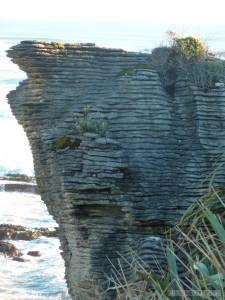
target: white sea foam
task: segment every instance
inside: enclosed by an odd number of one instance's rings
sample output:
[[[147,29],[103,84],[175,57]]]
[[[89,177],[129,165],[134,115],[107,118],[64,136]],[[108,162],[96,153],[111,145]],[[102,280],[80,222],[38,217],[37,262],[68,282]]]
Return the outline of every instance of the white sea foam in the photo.
[[[0,175],[4,175],[5,172],[14,172],[25,173],[29,175],[33,175],[33,162],[30,150],[26,136],[21,126],[20,126],[12,115],[11,110],[7,102],[6,96],[10,91],[15,89],[19,81],[22,81],[25,77],[25,73],[20,70],[15,64],[11,63],[10,59],[6,55],[5,51],[13,44],[9,41],[6,42],[0,42],[0,63],[1,67],[0,74],[0,139],[1,143],[0,150]]]
[[[40,196],[31,194],[13,192],[15,193],[0,192],[0,210],[1,214],[0,219],[0,223],[8,223],[16,225],[22,225],[28,227],[47,227],[52,229],[57,225],[53,219],[48,213],[47,209],[45,205],[41,200]]]
[[[26,135],[23,130],[22,126],[18,125],[17,121],[14,119],[0,119],[0,129],[1,127],[0,136],[1,145],[0,150],[0,168],[5,169],[9,171],[21,170],[20,173],[24,173],[29,175],[33,175],[33,160],[30,149],[28,141]]]
[[[0,276],[1,280],[0,289],[0,299],[19,300],[33,300],[52,299],[70,300],[67,296],[67,290],[64,278],[64,263],[60,255],[59,242],[58,238],[50,238],[42,237],[38,239],[30,241],[23,241],[19,240],[11,242],[23,252],[23,258],[30,259],[30,262],[24,263],[16,262],[11,259],[0,256]],[[41,201],[40,196],[22,193],[12,193],[0,192],[0,199],[1,223],[15,224],[25,226],[29,228],[47,227],[53,229],[56,225],[55,221],[48,213],[45,204]],[[34,251],[36,250],[41,253],[41,257],[32,257],[27,255],[27,251]]]

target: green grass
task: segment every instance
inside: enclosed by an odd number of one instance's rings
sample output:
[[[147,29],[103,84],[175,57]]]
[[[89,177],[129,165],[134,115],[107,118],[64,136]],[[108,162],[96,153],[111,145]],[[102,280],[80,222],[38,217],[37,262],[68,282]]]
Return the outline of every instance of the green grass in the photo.
[[[220,189],[216,190],[210,182],[210,189],[205,195],[189,207],[181,219],[179,225],[170,231],[165,249],[165,254],[167,261],[167,271],[162,271],[161,267],[156,274],[153,270],[146,268],[145,263],[132,250],[129,261],[121,256],[121,260],[127,264],[133,271],[134,275],[131,281],[127,279],[120,264],[120,268],[114,271],[114,275],[109,278],[109,281],[114,284],[114,288],[117,292],[117,299],[138,300],[178,300],[199,300],[203,299],[210,300],[221,300],[225,299],[225,198],[225,189]]]

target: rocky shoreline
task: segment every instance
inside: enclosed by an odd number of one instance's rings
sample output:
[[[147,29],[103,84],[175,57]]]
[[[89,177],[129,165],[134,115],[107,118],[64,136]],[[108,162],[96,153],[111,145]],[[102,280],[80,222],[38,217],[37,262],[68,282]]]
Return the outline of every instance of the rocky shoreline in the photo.
[[[9,257],[16,261],[21,262],[28,262],[29,260],[22,257],[24,254],[20,251],[22,250],[17,249],[13,243],[9,242],[9,240],[21,240],[28,241],[32,240],[37,239],[44,236],[49,238],[52,237],[58,237],[59,234],[57,226],[53,231],[51,231],[47,228],[39,228],[29,229],[24,227],[24,226],[8,224],[0,224],[0,255],[2,255],[5,257]],[[37,250],[38,251],[28,251],[26,254],[32,256],[36,257],[40,257],[41,253]]]
[[[54,237],[58,238],[59,234],[58,227],[53,230],[49,230],[48,228],[27,228],[23,226],[19,225],[5,224],[0,224],[0,255],[11,258],[12,260],[20,262],[28,262],[31,260],[21,257],[26,253],[22,253],[21,250],[17,249],[13,243],[11,243],[11,240],[20,240],[29,241],[43,237],[48,237],[46,238]],[[37,190],[37,186],[36,182],[35,177],[29,176],[25,174],[10,174],[10,173],[0,177],[0,191],[11,192],[20,192],[27,193],[38,194]],[[36,257],[40,257],[41,253],[37,250],[38,251],[29,251],[25,254]]]
[[[23,174],[6,174],[8,175],[0,176],[0,191],[11,192],[23,192],[27,193],[38,194],[36,181],[34,177]]]

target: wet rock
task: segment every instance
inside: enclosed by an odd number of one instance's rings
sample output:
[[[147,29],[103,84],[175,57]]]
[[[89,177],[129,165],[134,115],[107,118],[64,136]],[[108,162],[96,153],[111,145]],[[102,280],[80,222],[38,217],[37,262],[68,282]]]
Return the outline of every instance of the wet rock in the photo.
[[[7,182],[4,186],[3,190],[5,190],[7,192],[23,192],[27,193],[38,194],[37,189],[37,188],[36,184],[26,183],[21,183],[23,182],[17,183],[13,183]]]
[[[2,180],[17,181],[31,183],[35,183],[35,178],[33,176],[29,176],[25,174],[18,174],[8,173],[4,176],[0,177],[0,180]]]
[[[20,240],[32,240],[38,238],[43,235],[40,232],[36,231],[29,230],[22,226],[16,225],[5,224],[1,224],[0,227],[0,238],[1,240],[5,239]]]
[[[12,258],[13,261],[22,262],[31,262],[29,261],[31,260],[20,257],[16,256]]]
[[[50,230],[47,228],[35,228],[35,230],[39,232],[42,236],[49,237],[58,237],[59,235],[59,228],[57,227],[56,226],[54,230]]]
[[[0,253],[4,255],[4,256],[8,256],[10,257],[22,255],[22,252],[13,245],[12,243],[0,241]]]
[[[0,240],[6,240],[4,239],[11,240],[24,240],[28,241],[31,240],[36,239],[42,236],[49,237],[56,237],[59,235],[58,234],[57,230],[51,231],[47,228],[43,228],[32,230],[25,228],[24,226],[7,224],[0,224]]]
[[[42,254],[38,251],[30,251],[26,254],[34,257],[40,257],[41,255]]]
[[[34,177],[31,177],[27,175],[23,174],[8,174],[4,176],[1,176],[0,179],[0,189],[7,192],[22,192],[29,193],[38,194],[36,182]]]

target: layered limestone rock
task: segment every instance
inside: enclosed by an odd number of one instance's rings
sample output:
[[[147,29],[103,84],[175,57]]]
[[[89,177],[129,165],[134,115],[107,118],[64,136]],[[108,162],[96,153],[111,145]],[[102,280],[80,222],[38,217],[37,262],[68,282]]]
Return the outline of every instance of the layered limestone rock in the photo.
[[[24,41],[8,50],[8,55],[27,75],[27,79],[20,83],[16,90],[9,93],[8,98],[13,112],[27,134],[33,154],[36,178],[39,192],[48,209],[59,225],[62,254],[65,261],[66,278],[72,299],[99,299],[114,298],[114,294],[98,294],[107,289],[107,276],[111,275],[112,264],[116,265],[119,253],[128,258],[131,248],[152,267],[155,255],[159,261],[163,261],[163,253],[160,249],[160,239],[164,238],[165,230],[176,224],[183,211],[208,187],[206,178],[212,171],[213,165],[217,159],[224,160],[222,156],[225,146],[225,89],[222,87],[205,92],[184,82],[177,82],[174,95],[170,96],[163,87],[156,71],[149,68],[150,54],[128,52],[118,49],[99,48],[92,44],[61,44],[32,41]],[[101,120],[107,124],[107,135],[103,136],[93,133],[74,134],[70,130],[77,121],[78,125],[83,109],[90,106],[90,118],[95,122]],[[217,177],[217,185],[224,185],[224,175],[221,171]],[[67,137],[67,145],[60,145],[59,141]],[[124,265],[124,272],[130,273]]]

